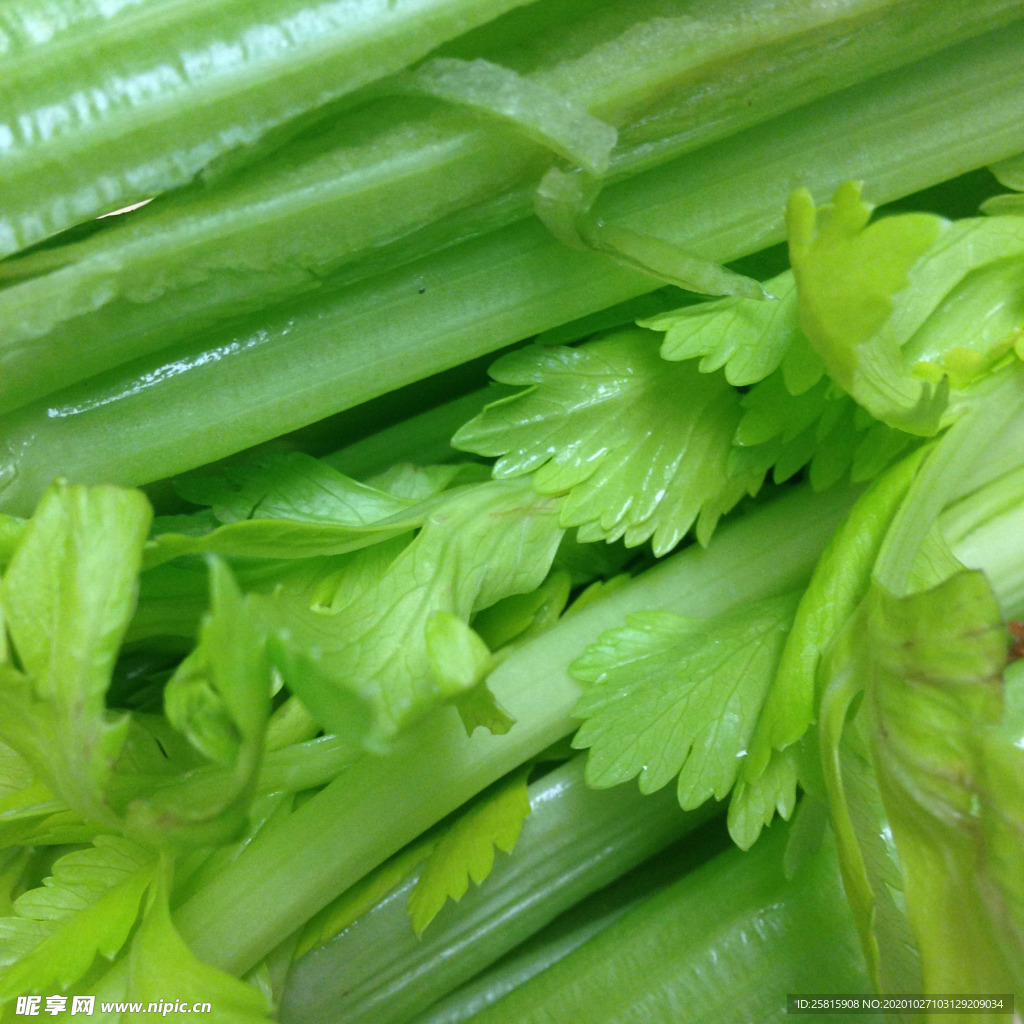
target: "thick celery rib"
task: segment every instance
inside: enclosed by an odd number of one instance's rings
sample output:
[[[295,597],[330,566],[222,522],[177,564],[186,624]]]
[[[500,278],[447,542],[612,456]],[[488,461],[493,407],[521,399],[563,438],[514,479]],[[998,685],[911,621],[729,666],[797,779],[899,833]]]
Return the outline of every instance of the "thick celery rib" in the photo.
[[[142,484],[230,454],[539,331],[652,289],[652,281],[594,254],[564,249],[536,223],[524,222],[456,246],[427,259],[347,287],[289,304],[164,354],[141,360],[35,403],[0,420],[2,508],[21,513],[28,511],[54,476]],[[1019,128],[1024,112],[1024,26],[1018,25],[958,46],[900,72],[881,77],[685,156],[606,190],[598,206],[604,218],[672,241],[712,259],[732,259],[783,238],[782,210],[793,187],[800,183],[826,196],[843,180],[862,176],[869,199],[886,202],[1018,151]]]
[[[780,823],[748,853],[730,849],[658,893],[559,962],[470,1019],[481,1024],[528,1021],[532,1024],[562,1024],[566,1021],[585,1021],[589,1024],[675,1024],[678,1020],[722,1024],[786,1020],[786,995],[813,992],[869,992],[868,984],[842,888],[831,835],[790,881],[784,877],[783,858],[789,830]],[[828,1015],[824,1019],[855,1020],[861,1015],[835,1017]]]
[[[489,685],[517,722],[506,735],[494,736],[478,730],[468,739],[455,715],[442,714],[424,721],[412,736],[400,741],[391,753],[357,762],[301,807],[271,835],[256,839],[231,866],[181,907],[178,919],[183,934],[201,958],[234,971],[245,971],[340,892],[487,785],[573,730],[572,708],[580,692],[566,668],[586,644],[636,610],[662,608],[705,617],[803,584],[826,542],[853,500],[851,493],[831,491],[818,496],[799,490],[720,530],[710,549],[690,548],[644,574],[627,587],[577,613],[510,656],[489,678]]]
[[[710,818],[718,810],[712,801],[695,813],[683,814],[671,786],[648,798],[631,786],[596,792],[585,785],[581,756],[530,786],[531,811],[512,857],[501,858],[481,887],[472,889],[458,904],[449,904],[419,938],[412,928],[405,905],[419,872],[414,873],[378,905],[331,940],[305,954],[292,969],[282,1003],[282,1019],[292,1024],[400,1024],[473,976],[566,909]]]
[[[0,218],[0,256],[12,253],[84,220],[182,184],[217,157],[237,147],[253,144],[272,128],[416,60],[437,45],[511,9],[525,0],[298,0],[142,0],[120,4],[75,0],[21,0],[0,10],[0,53],[4,67],[0,90],[0,143],[4,196]]]
[[[480,100],[484,114],[419,98],[388,98],[346,113],[331,125],[248,169],[174,194],[82,241],[46,250],[0,267],[0,279],[14,282],[0,291],[0,411],[8,410],[232,317],[318,286],[326,273],[357,278],[529,214],[532,188],[554,156],[531,130],[548,110],[537,96],[592,112],[620,128],[620,144],[613,154],[612,178],[620,179],[880,72],[906,64],[1020,15],[1013,0],[989,0],[966,9],[958,0],[914,0],[896,5],[880,0],[849,0],[825,6],[793,1],[714,0],[695,12],[691,0],[639,0],[626,6],[603,2],[580,16],[556,3],[564,19],[538,41],[463,40],[459,52],[477,61],[434,62],[401,83],[422,82],[431,68],[459,66],[459,88],[439,94]],[[529,8],[513,13],[526,25],[541,15]],[[515,109],[523,131],[504,124]]]

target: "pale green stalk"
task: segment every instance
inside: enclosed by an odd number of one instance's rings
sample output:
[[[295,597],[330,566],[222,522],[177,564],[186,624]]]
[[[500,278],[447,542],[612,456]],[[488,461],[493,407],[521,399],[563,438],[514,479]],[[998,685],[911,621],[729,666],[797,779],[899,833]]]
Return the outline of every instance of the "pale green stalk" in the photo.
[[[269,131],[363,85],[406,66],[446,40],[509,10],[525,0],[341,0],[312,4],[305,0],[248,0],[242,4],[210,0],[136,0],[115,5],[91,0],[26,0],[0,11],[0,48],[5,66],[0,88],[0,158],[3,164],[3,204],[0,213],[0,256],[16,252],[70,226],[184,184],[217,157],[258,142]]]
[[[0,383],[0,412],[8,410],[237,317],[318,287],[325,274],[355,280],[527,215],[531,211],[532,190],[560,146],[529,131],[544,104],[576,110],[576,131],[620,128],[609,180],[624,178],[795,107],[1009,22],[1020,13],[1015,0],[986,0],[965,10],[960,0],[843,0],[820,6],[797,0],[706,0],[697,8],[688,0],[639,0],[578,6],[558,0],[552,13],[534,4],[503,19],[482,40],[474,32],[451,48],[465,58],[483,58],[526,91],[517,103],[519,123],[496,112],[481,69],[463,64],[464,87],[457,95],[482,106],[413,96],[386,97],[325,121],[251,167],[167,197],[75,244],[49,248],[0,268],[14,283],[0,291],[0,358],[7,371]],[[383,84],[379,89],[415,90],[416,77]],[[551,18],[542,35],[529,28]]]
[[[177,917],[182,933],[201,958],[234,972],[244,972],[345,888],[486,786],[573,730],[571,711],[580,691],[566,669],[583,647],[635,610],[662,608],[702,617],[788,590],[805,583],[825,543],[852,502],[850,491],[834,491],[818,496],[799,490],[719,530],[710,549],[690,548],[650,570],[627,587],[561,621],[559,625],[511,655],[490,676],[489,685],[517,722],[506,735],[494,736],[478,730],[468,738],[455,714],[439,713],[397,742],[391,753],[357,762],[301,807],[271,835],[255,840],[229,868],[181,907]]]
[[[268,439],[534,333],[651,289],[653,282],[592,253],[566,250],[534,222],[524,222],[456,246],[425,260],[253,320],[159,358],[143,360],[32,405],[0,421],[5,451],[0,473],[3,507],[25,513],[55,475],[138,484],[168,476]],[[608,220],[659,236],[715,260],[730,260],[783,238],[782,212],[792,187],[803,183],[823,199],[844,179],[864,177],[868,199],[882,203],[1019,151],[1019,125],[1024,114],[1024,28],[1012,28],[984,37],[742,133],[607,190],[597,211]]]

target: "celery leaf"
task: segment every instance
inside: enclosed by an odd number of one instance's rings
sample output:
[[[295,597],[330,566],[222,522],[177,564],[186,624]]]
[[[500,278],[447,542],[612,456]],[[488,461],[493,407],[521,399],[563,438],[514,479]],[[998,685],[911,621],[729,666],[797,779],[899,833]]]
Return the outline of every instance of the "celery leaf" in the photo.
[[[65,988],[80,979],[92,966],[97,955],[112,958],[118,953],[135,923],[143,896],[156,868],[156,853],[124,838],[99,835],[92,846],[66,854],[55,862],[52,874],[41,887],[27,891],[14,902],[14,916],[0,918],[0,964],[5,965],[0,986],[0,1002],[28,992],[43,992],[52,988]]]
[[[960,991],[1019,991],[1024,982],[1024,851],[1020,840],[1024,809],[1024,752],[1003,729],[1004,691],[1001,677],[1007,658],[1008,638],[994,594],[981,573],[962,572],[932,589],[899,599],[877,586],[869,597],[866,618],[869,642],[859,652],[859,671],[866,688],[872,748],[880,789],[905,874],[907,907],[921,954],[924,989],[934,991],[942,984]]]
[[[880,419],[918,433],[934,434],[946,403],[945,391],[913,377],[902,362],[898,339],[892,339],[884,332],[894,308],[894,294],[907,287],[910,269],[936,241],[948,222],[929,214],[911,214],[883,219],[869,226],[871,208],[860,198],[860,185],[850,182],[839,187],[831,204],[816,210],[808,192],[800,189],[792,195],[787,212],[791,261],[798,288],[801,327],[835,380]]]
[[[173,999],[192,1007],[195,1003],[209,1003],[215,1008],[216,1019],[224,1024],[270,1024],[269,1008],[262,994],[255,988],[199,960],[181,938],[171,919],[166,871],[159,871],[150,892],[142,922],[132,940],[127,959],[127,988],[122,998],[143,1007]],[[144,1009],[137,1013],[129,1010],[120,1017],[121,1024],[135,1024],[153,1016]],[[182,1018],[180,1013],[162,1014],[162,1019],[174,1021]]]
[[[366,741],[372,745],[390,737],[403,725],[438,704],[463,699],[485,683],[461,672],[451,674],[449,658],[428,640],[428,627],[439,613],[468,623],[474,614],[509,596],[534,591],[542,584],[557,553],[563,532],[558,522],[559,502],[536,494],[526,481],[492,481],[449,493],[436,506],[415,538],[396,551],[403,538],[391,542],[391,558],[350,588],[341,575],[336,597],[328,607],[314,608],[279,595],[270,614],[278,620],[271,652],[287,683],[327,729],[350,735],[353,720],[369,723]],[[374,557],[373,548],[353,560],[353,568]],[[478,711],[486,696],[481,690],[471,702]]]
[[[921,458],[915,454],[889,471],[860,499],[827,546],[800,602],[750,747],[750,754],[744,765],[744,780],[751,784],[764,771],[775,751],[782,750],[801,738],[814,720],[818,671],[823,653],[854,611],[870,583],[871,575],[887,531],[907,494]]]
[[[524,594],[510,596],[484,610],[474,617],[473,628],[491,650],[497,650],[511,643],[522,644],[550,628],[557,622],[565,609],[570,597],[573,582],[569,571],[556,568],[537,590]]]
[[[1020,191],[1024,191],[1024,153],[993,165],[990,169],[1000,183],[1006,187]]]
[[[749,779],[742,773],[736,781],[728,811],[727,822],[730,836],[739,848],[747,850],[756,842],[763,828],[769,825],[776,814],[788,821],[796,804],[799,769],[793,748],[773,751],[765,770],[757,778]]]
[[[589,784],[605,788],[638,777],[641,791],[649,794],[677,778],[678,800],[684,809],[696,808],[710,798],[723,799],[734,786],[775,671],[797,602],[797,594],[787,594],[707,621],[689,619],[665,612],[645,612],[628,617],[626,627],[607,632],[570,667],[574,675],[588,685],[573,713],[584,721],[573,742],[577,748],[589,748],[586,778]]]
[[[700,374],[692,363],[670,364],[659,358],[651,333],[629,329],[578,348],[550,347],[521,349],[502,358],[492,368],[492,376],[504,383],[529,386],[529,390],[492,404],[456,434],[453,444],[480,454],[499,457],[494,475],[503,478],[532,474],[535,488],[543,494],[566,494],[560,518],[563,526],[580,526],[582,541],[625,539],[630,546],[652,539],[655,552],[661,554],[675,547],[696,520],[698,537],[706,543],[720,515],[729,510],[747,490],[746,480],[729,478],[728,463],[732,438],[739,420],[739,396],[721,377]]]
[[[48,787],[36,774],[28,762],[9,745],[0,742],[0,849],[17,845],[34,846],[88,842],[102,829],[94,823],[87,823]]]
[[[165,786],[129,804],[127,821],[130,831],[157,840],[172,838],[210,844],[230,838],[243,827],[248,803],[260,764],[271,695],[270,663],[261,605],[251,596],[242,596],[228,566],[214,559],[210,563],[210,610],[201,626],[199,644],[191,656],[183,662],[166,687],[165,704],[168,720],[205,756],[229,769],[222,784],[199,796],[187,787]]]
[[[470,880],[479,885],[490,873],[494,865],[495,849],[511,854],[530,811],[527,780],[531,765],[527,765],[494,785],[473,802],[440,837],[428,856],[408,901],[408,909],[414,930],[420,935],[450,898],[457,902],[466,894]]]
[[[780,367],[793,346],[807,346],[799,328],[797,297],[792,273],[787,271],[766,283],[765,289],[773,297],[769,300],[734,296],[688,306],[641,321],[639,326],[666,333],[660,353],[665,360],[679,361],[700,357],[699,371],[706,373],[722,369],[729,383],[739,386],[752,384],[767,377]]]
[[[1014,215],[967,219],[952,224],[932,214],[903,214],[868,223],[872,208],[861,200],[858,185],[849,182],[838,189],[832,203],[817,210],[806,191],[795,192],[788,207],[791,259],[797,283],[801,326],[834,380],[880,421],[916,434],[933,435],[946,421],[950,387],[958,388],[977,378],[1009,352],[1019,334],[1021,307],[1019,284],[1024,274],[1024,221]]]
[[[478,727],[484,727],[494,734],[506,733],[514,721],[501,706],[483,681],[496,664],[487,644],[466,622],[450,612],[442,610],[437,612],[427,621],[425,629],[425,642],[432,675],[444,693],[456,693],[455,704],[469,736]]]
[[[125,716],[115,716],[106,709],[105,697],[121,641],[132,614],[144,540],[151,517],[150,505],[142,493],[109,486],[71,486],[58,481],[43,497],[0,585],[0,604],[22,671],[9,664],[0,665],[0,737],[24,757],[55,794],[88,819],[111,822],[113,813],[105,800],[113,766],[129,725]]]
[[[245,463],[227,466],[218,476],[193,476],[177,482],[177,491],[188,500],[211,507],[208,512],[186,519],[175,517],[155,522],[159,533],[148,543],[146,554],[146,566],[154,566],[180,555],[207,552],[216,554],[269,558],[298,558],[338,554],[367,546],[418,527],[429,510],[430,479],[415,481],[420,491],[428,491],[426,500],[402,495],[402,487],[412,486],[409,480],[400,481],[398,489],[386,490],[351,480],[324,462],[298,452],[260,456]],[[451,474],[443,474],[441,485],[451,479]]]
[[[350,479],[320,460],[299,452],[265,454],[237,464],[229,464],[214,476],[193,475],[179,480],[174,487],[180,495],[195,504],[210,506],[219,522],[226,523],[262,518],[284,519],[316,523],[341,523],[357,526],[372,523],[408,508],[408,503],[388,493]]]
[[[856,726],[843,734],[838,752],[842,776],[842,794],[871,894],[871,901],[863,908],[869,915],[872,948],[878,951],[877,960],[869,963],[880,991],[917,991],[922,989],[920,958],[906,911],[903,876],[891,829],[886,815],[869,751],[861,738],[862,724],[858,717]]]
[[[773,374],[754,385],[741,400],[744,412],[736,434],[730,465],[734,474],[764,478],[770,470],[775,483],[785,482],[806,466],[812,487],[821,491],[848,475],[855,482],[872,478],[884,469],[915,440],[913,436],[874,420],[827,378],[796,396],[788,392],[781,374]]]

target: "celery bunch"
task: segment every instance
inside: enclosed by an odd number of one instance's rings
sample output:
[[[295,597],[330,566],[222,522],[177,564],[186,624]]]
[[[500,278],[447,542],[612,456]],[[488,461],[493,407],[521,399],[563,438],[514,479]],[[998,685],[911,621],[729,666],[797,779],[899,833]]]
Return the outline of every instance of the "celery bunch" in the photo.
[[[756,0],[464,4],[458,0],[275,6],[143,0],[119,4],[23,1],[0,15],[0,46],[11,66],[1,90],[0,379],[0,1001],[5,1019],[90,998],[99,1019],[127,1022],[208,1002],[218,1022],[651,1021],[776,1019],[795,991],[1024,994],[1024,725],[1019,621],[1024,609],[1024,228],[1019,131],[1024,40],[1019,4]]]

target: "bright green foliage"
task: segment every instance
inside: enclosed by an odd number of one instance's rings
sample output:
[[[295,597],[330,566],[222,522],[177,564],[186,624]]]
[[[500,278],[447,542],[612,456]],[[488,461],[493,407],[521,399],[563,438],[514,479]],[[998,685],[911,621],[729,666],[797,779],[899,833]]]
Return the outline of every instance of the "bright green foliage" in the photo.
[[[210,506],[210,512],[194,517],[172,517],[155,523],[157,535],[147,546],[146,562],[150,567],[183,554],[206,552],[267,558],[297,558],[337,554],[363,547],[409,531],[420,525],[429,508],[420,499],[400,493],[404,484],[407,494],[414,481],[398,481],[399,494],[351,480],[320,460],[297,452],[284,455],[269,455],[223,470],[221,476],[188,478],[177,485],[183,497],[198,504]]]
[[[849,183],[839,187],[832,203],[816,211],[809,193],[799,190],[791,197],[787,214],[790,242],[790,256],[799,292],[801,326],[835,380],[881,419],[927,434],[935,433],[945,404],[945,393],[912,378],[901,362],[898,339],[891,339],[882,333],[893,312],[893,294],[907,286],[909,271],[948,225],[940,218],[922,213],[884,219],[868,227],[871,208],[861,200],[859,184]]]
[[[827,379],[796,395],[790,393],[781,374],[774,374],[753,386],[741,401],[744,411],[735,439],[736,445],[731,454],[731,467],[734,474],[765,476],[770,470],[775,483],[783,483],[806,466],[811,484],[815,489],[824,489],[846,476],[856,482],[873,478],[914,441],[913,436],[874,420]]]
[[[194,747],[216,763],[229,769],[219,785],[199,796],[188,787],[159,789],[149,798],[129,805],[127,827],[133,832],[158,840],[170,838],[208,844],[233,837],[243,826],[263,752],[263,740],[269,713],[271,682],[265,627],[256,600],[242,595],[225,563],[210,559],[210,610],[201,627],[198,646],[169,682],[165,692],[166,715],[171,724],[189,739]]]
[[[851,900],[855,914],[866,914],[866,920],[857,921],[869,935],[869,966],[878,991],[923,991],[920,957],[906,910],[904,894],[905,884],[898,855],[863,731],[863,717],[855,718],[853,724],[846,727],[838,748],[844,811],[849,817],[850,833],[855,839],[871,895],[870,902],[860,908]],[[844,850],[844,863],[851,864],[852,851]]]
[[[558,620],[565,608],[570,596],[573,581],[570,573],[563,569],[555,569],[537,590],[526,594],[510,596],[482,611],[474,617],[473,627],[491,651],[502,648],[511,643],[522,643],[552,627]]]
[[[754,778],[749,778],[746,772],[741,773],[736,781],[728,811],[727,820],[730,836],[740,849],[747,850],[756,842],[765,826],[769,825],[776,814],[785,820],[789,819],[796,805],[799,768],[794,750],[790,747],[784,750],[773,750],[765,770]]]
[[[837,190],[833,203],[816,211],[807,192],[795,192],[789,206],[790,252],[798,287],[801,326],[835,381],[878,419],[917,434],[933,435],[943,421],[951,387],[962,387],[992,366],[1014,346],[1024,305],[1017,294],[1024,275],[1024,221],[1009,215],[965,220],[952,224],[932,215],[906,214],[868,224],[871,208],[861,200],[858,186],[851,182]]]
[[[347,478],[324,462],[299,452],[267,454],[236,465],[228,465],[216,476],[195,475],[178,481],[175,488],[181,496],[196,504],[210,507],[218,521],[226,523],[266,518],[315,523],[337,523],[355,526],[363,526],[406,510],[408,502],[397,499],[391,494]]]
[[[420,935],[449,899],[457,901],[466,893],[470,880],[479,885],[490,873],[494,863],[495,850],[512,853],[530,809],[527,784],[530,766],[526,766],[490,788],[469,806],[440,837],[427,858],[407,905],[414,930]]]
[[[1024,659],[1017,659],[1007,666],[1004,676],[1004,700],[1005,706],[1004,723],[1005,731],[1011,740],[1019,746],[1024,738]]]
[[[451,648],[436,647],[447,635],[433,626],[428,644],[428,627],[439,613],[468,623],[473,614],[511,595],[533,592],[543,582],[555,557],[563,532],[558,523],[559,502],[535,495],[526,481],[495,481],[454,492],[436,506],[415,538],[375,572],[364,575],[365,586],[348,588],[342,575],[332,608],[321,610],[279,599],[275,613],[283,622],[274,639],[275,658],[289,682],[327,729],[349,733],[354,704],[367,708],[372,724],[366,741],[374,744],[392,736],[402,725],[440,703],[463,697],[479,688],[477,674],[461,674],[458,680],[447,672]],[[473,723],[488,717],[478,696],[470,713]],[[302,675],[320,691],[314,696],[303,685]],[[375,557],[375,549],[368,549],[361,562]],[[463,642],[449,633],[446,639],[459,645]]]
[[[103,701],[117,653],[134,606],[136,581],[151,515],[149,503],[141,493],[112,487],[83,487],[57,483],[44,497],[0,585],[0,604],[22,670],[8,663],[0,667],[0,737],[22,754],[49,787],[85,818],[110,822],[112,815],[105,798],[113,766],[126,735],[128,719],[108,712]]]
[[[0,806],[11,796],[32,786],[35,781],[35,775],[27,761],[12,748],[6,744],[0,743]]]
[[[574,747],[590,749],[586,778],[591,785],[608,787],[638,776],[641,792],[653,792],[677,777],[678,800],[684,809],[694,809],[712,797],[721,801],[734,786],[775,670],[796,604],[796,595],[788,594],[705,622],[658,611],[629,616],[626,627],[607,633],[571,666],[575,676],[589,685],[573,712],[584,721],[574,740]]]
[[[102,829],[94,823],[86,823],[81,816],[70,809],[65,801],[55,796],[51,789],[39,779],[27,761],[10,746],[0,742],[0,849],[18,845],[37,846],[82,842],[88,842]]]
[[[827,547],[800,602],[750,747],[750,754],[744,766],[744,779],[752,784],[769,763],[770,751],[783,749],[801,738],[815,718],[818,666],[824,650],[856,608],[868,584],[883,538],[908,490],[920,458],[913,455],[880,479],[859,501]]]
[[[744,495],[757,492],[770,470],[776,482],[784,482],[809,463],[812,486],[824,489],[847,475],[867,480],[885,468],[914,438],[875,421],[826,379],[794,395],[779,364],[783,350],[807,350],[796,325],[745,315],[745,302],[759,309],[775,308],[771,301],[728,299],[668,314],[655,324],[668,330],[674,354],[707,352],[703,361],[668,362],[655,356],[649,334],[624,330],[576,348],[536,347],[507,354],[492,367],[492,375],[503,384],[531,386],[528,390],[493,403],[457,433],[452,443],[484,455],[499,455],[494,472],[498,477],[531,474],[540,493],[565,494],[562,524],[579,527],[580,541],[624,539],[629,546],[651,539],[657,555],[677,544],[695,521],[697,539],[706,545],[719,517]],[[717,374],[699,372],[728,360],[734,335],[729,329],[739,316],[742,330],[780,331],[785,335],[778,355],[760,368],[769,374],[742,397]],[[795,320],[795,293],[791,287],[784,300]],[[696,340],[691,348],[683,348],[691,326]]]
[[[868,417],[838,386],[822,377],[826,368],[800,329],[797,287],[791,270],[765,284],[772,299],[766,302],[734,297],[687,307],[643,321],[643,326],[667,333],[661,349],[663,359],[682,360],[700,357],[699,369],[704,373],[723,369],[727,380],[737,386],[752,386],[741,400],[743,410],[730,458],[730,474],[739,478],[762,480],[770,470],[776,483],[784,482],[807,465],[812,486],[823,489],[848,474],[855,480],[871,479],[911,442],[910,436]]]
[[[791,347],[807,345],[799,329],[797,297],[792,273],[788,271],[767,282],[764,287],[770,298],[766,300],[736,296],[685,307],[641,321],[640,326],[666,333],[660,353],[665,360],[679,361],[700,357],[699,371],[707,373],[722,369],[729,383],[739,386],[753,384],[767,377],[783,365]]]
[[[893,947],[883,925],[899,918],[891,912],[895,891],[885,883],[883,867],[889,851],[878,846],[881,837],[885,846],[884,830],[888,828],[864,743],[857,745],[858,733],[848,726],[851,710],[861,691],[861,681],[856,676],[851,653],[864,637],[863,614],[852,615],[831,649],[829,662],[822,668],[826,683],[819,706],[818,733],[822,762],[822,774],[846,892],[870,976],[876,987],[881,988],[887,964],[897,961],[902,942]],[[899,988],[907,982],[903,977],[892,979]]]
[[[780,239],[782,201],[796,173],[810,191],[863,172],[878,198],[891,198],[1007,153],[1017,144],[1024,19],[1015,0],[402,0],[294,6],[304,18],[344,10],[346,31],[289,20],[287,46],[248,33],[252,11],[213,0],[208,19],[185,25],[179,15],[205,0],[23,0],[0,17],[13,89],[0,87],[0,148],[15,192],[0,217],[0,253],[88,216],[136,189],[140,196],[186,183],[142,212],[79,230],[0,266],[0,504],[34,519],[0,518],[0,843],[90,845],[58,862],[51,883],[34,889],[55,853],[0,851],[0,903],[14,960],[0,993],[52,986],[138,1000],[210,1000],[226,1024],[265,1022],[261,994],[202,964],[255,970],[272,996],[297,943],[320,942],[423,860],[403,934],[411,938],[493,868],[496,850],[512,850],[530,808],[524,787],[531,758],[577,742],[598,788],[638,776],[648,807],[704,807],[729,797],[728,826],[737,845],[749,847],[776,816],[792,814],[798,785],[809,795],[809,830],[829,798],[849,893],[870,969],[880,984],[937,985],[959,928],[975,946],[963,982],[1018,983],[1022,959],[1020,727],[998,714],[993,602],[917,593],[956,567],[941,510],[1019,465],[1024,245],[1020,218],[899,217],[872,226],[856,186],[817,213],[808,195],[790,204],[794,270],[764,286],[723,263]],[[750,865],[737,855],[711,899],[651,910],[623,962],[634,983],[601,968],[584,1001],[555,1019],[683,1017],[682,949],[687,967],[720,960],[745,975],[739,1016],[771,1015],[760,972],[730,953],[763,927],[790,978],[817,975],[851,931],[837,896],[828,837],[808,833],[792,846],[815,883],[778,872],[789,830],[778,824]],[[492,405],[458,435],[476,451],[501,457],[493,481],[487,467],[390,467],[396,433],[366,436],[408,398],[411,412],[437,400],[453,377],[402,393],[404,386],[549,329],[574,342],[615,304],[615,327],[652,278],[727,298],[659,317],[663,337],[630,327],[579,348],[533,346],[499,362],[497,377],[527,391]],[[386,402],[297,437],[363,438],[361,484],[326,463],[294,453],[223,464],[178,492],[203,509],[165,518],[145,543],[150,510],[138,492],[57,484],[55,478],[156,483],[389,392]],[[197,60],[195,87],[150,97],[96,119],[69,110],[115,63],[139,87],[153,63]],[[910,457],[857,507],[811,579],[812,567],[853,493],[755,496],[805,469],[816,489],[847,477],[871,479],[914,441],[949,427],[925,455]],[[323,104],[520,5],[524,9],[346,104]],[[446,460],[450,422],[426,418],[407,428],[402,457]],[[743,500],[744,513],[704,550],[696,544],[669,566],[649,567],[693,531],[701,545]],[[990,563],[1017,520],[1000,510],[972,552]],[[834,98],[799,106],[901,62],[929,58]],[[638,819],[588,819],[596,848]],[[532,860],[509,899],[534,891]],[[922,977],[907,927],[925,935]],[[943,53],[965,34],[1006,28]],[[978,880],[970,907],[952,895]],[[594,584],[564,617],[573,588]]]
[[[14,916],[0,918],[0,964],[5,965],[0,983],[0,1003],[28,992],[43,992],[72,985],[90,969],[97,956],[113,958],[124,944],[139,912],[140,902],[153,876],[157,861],[156,853],[120,837],[98,836],[92,846],[65,855],[55,862],[52,873],[42,887],[25,892],[14,903]]]
[[[5,569],[11,558],[22,540],[27,521],[21,518],[0,513],[0,569]]]
[[[0,919],[13,915],[13,900],[25,890],[26,874],[33,865],[33,861],[39,854],[28,847],[17,847],[0,850]]]
[[[529,390],[493,404],[456,434],[452,443],[484,455],[500,455],[495,467],[497,477],[514,477],[529,473],[541,494],[566,494],[560,517],[563,526],[580,526],[580,540],[623,539],[631,546],[652,538],[655,553],[664,553],[676,545],[696,521],[698,538],[706,544],[719,517],[744,495],[747,481],[728,477],[728,456],[739,416],[738,395],[722,378],[700,374],[691,363],[669,364],[659,358],[651,333],[632,329],[577,348],[550,347],[524,349],[505,356],[492,367],[492,375],[502,383],[533,386]]]
[[[954,389],[964,387],[985,374],[1005,356],[1019,337],[1024,310],[1021,286],[1024,281],[1024,224],[1018,216],[992,216],[955,221],[911,271],[911,285],[896,301],[889,330],[903,345],[904,362],[913,366],[914,372],[927,380],[947,374]]]
[[[996,487],[996,492],[1018,490],[1021,446],[1016,439],[1024,432],[1024,364],[1010,358],[962,391],[958,418],[936,443],[930,446],[884,538],[874,572],[875,579],[894,593],[905,594],[913,587],[920,589],[935,585],[948,575],[950,556],[943,553],[942,539],[935,536],[936,522],[946,507],[960,499],[969,509],[977,499],[976,515],[987,504],[980,494],[1001,476],[1006,476],[1008,487]],[[938,575],[927,576],[928,563],[933,563]],[[1017,547],[1011,541],[1008,548],[1011,553]],[[989,571],[999,572],[994,563]]]
[[[1019,154],[990,168],[1002,185],[1020,191],[1024,191],[1024,154]]]
[[[993,197],[983,203],[981,208],[982,212],[994,215],[1003,215],[1020,216],[1024,215],[1024,196],[1018,193],[1011,193]]]
[[[488,645],[467,623],[452,613],[442,610],[427,621],[425,629],[425,642],[432,675],[442,694],[454,694],[456,707],[469,735],[478,727],[484,727],[494,734],[507,732],[514,720],[499,704],[486,686],[485,679],[495,664]]]
[[[1020,986],[1024,929],[1020,824],[1024,817],[1020,780],[1024,761],[1004,711],[1002,675],[1009,642],[991,589],[980,574],[960,571],[935,587],[900,599],[874,584],[830,655],[820,723],[823,765],[846,888],[872,976],[880,986],[895,984],[907,991],[919,982],[927,992],[943,985],[970,991],[1011,991]],[[863,693],[863,704],[853,726],[847,724],[851,708]],[[906,914],[920,955],[920,975],[910,943]],[[901,868],[896,879],[893,865],[892,838]]]

